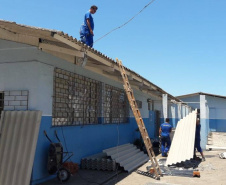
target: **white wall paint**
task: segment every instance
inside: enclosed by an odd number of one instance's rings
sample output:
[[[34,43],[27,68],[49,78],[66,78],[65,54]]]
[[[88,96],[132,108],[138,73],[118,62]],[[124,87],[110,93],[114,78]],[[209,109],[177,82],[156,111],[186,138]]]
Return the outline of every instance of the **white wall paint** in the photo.
[[[52,115],[52,108],[53,74],[53,67],[48,65],[43,64],[38,62],[32,62],[26,63],[28,62],[11,63],[0,63],[0,91],[21,90],[29,90],[28,106],[29,110],[42,110],[44,115]]]
[[[92,72],[56,57],[49,54],[43,52],[34,47],[27,45],[4,40],[0,40],[0,91],[9,90],[29,90],[29,109],[38,109],[43,111],[43,115],[52,115],[53,75],[54,67],[56,67],[72,72],[97,80],[122,89],[123,88],[122,83],[117,82]],[[142,101],[142,109],[140,109],[141,114],[143,118],[149,118],[147,98],[153,99],[152,97],[138,90],[134,90],[134,94],[136,99]],[[156,108],[158,110],[162,110],[157,107]]]

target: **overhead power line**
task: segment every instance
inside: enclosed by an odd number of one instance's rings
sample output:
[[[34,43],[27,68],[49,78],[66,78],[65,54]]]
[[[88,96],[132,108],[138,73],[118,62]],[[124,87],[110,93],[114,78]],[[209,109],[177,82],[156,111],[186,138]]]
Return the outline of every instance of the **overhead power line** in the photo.
[[[146,5],[135,15],[126,22],[118,27],[115,28],[110,31],[98,39],[93,43],[95,43],[100,40],[114,31],[121,28],[127,24],[131,21],[137,16],[146,8],[156,0],[152,0]]]

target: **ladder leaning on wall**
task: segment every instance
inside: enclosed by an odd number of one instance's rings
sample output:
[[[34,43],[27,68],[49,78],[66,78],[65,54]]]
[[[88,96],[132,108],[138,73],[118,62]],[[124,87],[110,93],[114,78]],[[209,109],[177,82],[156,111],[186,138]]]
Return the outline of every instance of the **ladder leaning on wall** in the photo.
[[[148,154],[153,166],[155,174],[155,179],[157,179],[159,180],[162,173],[159,166],[158,162],[156,158],[153,150],[151,141],[149,137],[146,129],[142,118],[139,110],[134,96],[133,91],[129,83],[127,75],[122,64],[122,62],[117,59],[115,60],[117,61],[123,80],[124,84],[123,86],[125,91],[132,110],[137,123],[139,129],[142,137]]]

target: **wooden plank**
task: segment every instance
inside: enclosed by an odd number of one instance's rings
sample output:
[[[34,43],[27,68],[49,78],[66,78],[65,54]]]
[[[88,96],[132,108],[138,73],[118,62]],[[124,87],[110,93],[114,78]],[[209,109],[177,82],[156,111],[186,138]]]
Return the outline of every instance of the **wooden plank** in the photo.
[[[53,34],[55,35],[53,37],[58,40],[78,50],[82,50],[82,46],[79,46],[79,44],[77,44],[69,40],[67,39],[69,38],[64,38],[64,37],[57,34]],[[86,52],[86,55],[106,65],[107,66],[111,67],[112,65],[112,63],[106,59],[97,55],[98,54],[95,54],[91,51],[89,50],[84,51]]]
[[[91,67],[94,67],[99,68],[108,72],[113,72],[116,70],[112,67],[111,67],[104,65],[100,63],[98,64],[99,63],[87,62],[86,66],[87,65]]]
[[[81,50],[82,48],[82,47],[75,43],[69,40],[67,39],[69,38],[64,38],[64,37],[57,34],[54,34],[53,37],[58,40],[74,48],[78,50]]]
[[[54,45],[43,43],[39,43],[39,49],[42,49],[50,51],[57,52],[70,55],[74,56],[81,57],[83,58],[84,56],[84,52],[74,50],[61,47]]]
[[[38,46],[39,42],[39,39],[40,38],[31,36],[15,33],[16,32],[12,32],[0,27],[0,38],[6,40],[8,40],[21,43],[28,44],[34,46]]]
[[[89,70],[93,72],[97,73],[110,79],[121,83],[120,78],[119,80],[119,76],[115,76],[109,75],[109,73],[104,72],[102,69],[94,67],[89,66],[85,66],[85,69]]]
[[[88,56],[98,61],[107,66],[112,67],[113,64],[107,59],[104,58],[99,56],[96,54],[95,54],[92,52],[88,50],[86,52],[87,56]]]

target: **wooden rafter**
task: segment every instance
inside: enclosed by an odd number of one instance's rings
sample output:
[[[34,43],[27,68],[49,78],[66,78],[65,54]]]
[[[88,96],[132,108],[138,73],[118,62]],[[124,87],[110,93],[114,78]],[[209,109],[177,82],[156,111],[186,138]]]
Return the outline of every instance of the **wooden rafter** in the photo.
[[[0,25],[0,38],[6,40],[8,40],[21,43],[28,44],[34,46],[38,46],[39,40],[39,38],[33,36],[29,36],[27,35],[21,34],[7,30],[8,29],[2,28]]]
[[[43,43],[39,43],[39,49],[46,50],[54,52],[54,51],[60,53],[74,56],[79,57],[84,57],[84,52],[74,50],[61,47],[54,45]]]

